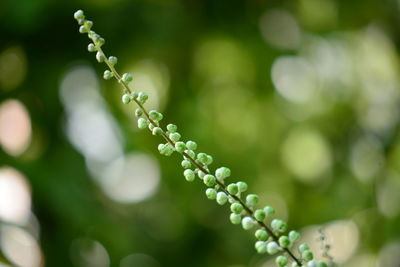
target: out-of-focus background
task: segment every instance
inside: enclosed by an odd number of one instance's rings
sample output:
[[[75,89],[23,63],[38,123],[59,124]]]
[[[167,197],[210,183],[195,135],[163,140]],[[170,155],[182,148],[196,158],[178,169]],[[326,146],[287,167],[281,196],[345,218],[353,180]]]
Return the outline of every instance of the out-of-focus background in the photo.
[[[278,217],[288,220],[291,229],[299,229],[306,240],[310,241],[319,257],[318,228],[324,227],[334,260],[346,267],[392,267],[400,265],[400,146],[399,125],[400,81],[399,77],[400,1],[299,0],[295,1],[103,0],[61,1],[41,0],[0,0],[0,266],[152,267],[157,266],[274,266],[273,259],[255,254],[253,234],[229,223],[229,207],[221,207],[206,199],[201,181],[190,184],[183,179],[179,155],[164,159],[157,151],[158,138],[137,129],[132,106],[128,108],[120,103],[121,90],[115,81],[105,81],[100,78],[104,69],[87,50],[88,38],[78,33],[78,26],[72,15],[76,9],[83,9],[95,28],[106,40],[105,53],[119,57],[118,70],[134,74],[134,87],[150,94],[149,108],[157,108],[165,114],[165,122],[176,123],[185,140],[192,139],[198,142],[200,150],[214,155],[214,167],[227,166],[233,170],[233,180],[241,179],[249,184],[249,192],[261,194],[261,204],[275,206]]]

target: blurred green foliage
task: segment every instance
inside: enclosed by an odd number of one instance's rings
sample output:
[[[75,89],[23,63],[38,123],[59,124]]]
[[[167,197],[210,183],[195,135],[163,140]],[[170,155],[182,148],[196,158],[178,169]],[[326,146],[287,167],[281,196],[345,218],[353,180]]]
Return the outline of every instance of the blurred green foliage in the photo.
[[[135,0],[100,1],[1,0],[0,8],[0,105],[14,99],[23,104],[29,115],[32,131],[27,150],[17,154],[8,148],[1,131],[18,121],[0,122],[0,167],[8,166],[23,173],[31,187],[32,209],[40,229],[38,240],[45,266],[262,266],[269,258],[255,254],[253,235],[229,223],[229,209],[206,200],[203,183],[187,184],[183,177],[178,154],[166,159],[157,154],[158,138],[136,130],[132,107],[128,110],[120,104],[120,90],[115,82],[99,80],[99,87],[94,77],[102,77],[103,68],[86,49],[89,40],[79,33],[72,14],[81,8],[94,23],[94,29],[106,39],[105,53],[119,57],[119,71],[133,71],[135,85],[148,92],[153,101],[149,106],[159,108],[165,115],[165,122],[175,122],[184,138],[196,140],[200,150],[213,155],[215,167],[229,166],[234,176],[248,182],[251,191],[261,195],[261,203],[276,206],[278,216],[289,221],[290,228],[300,229],[312,224],[327,224],[340,220],[348,220],[356,225],[351,242],[356,246],[350,251],[339,251],[348,266],[395,266],[400,240],[400,166],[399,117],[400,89],[398,52],[400,2],[393,0],[379,1],[309,0],[287,1]],[[66,81],[73,73],[81,78],[82,83],[100,89],[101,100],[92,95],[110,120],[124,155],[139,153],[150,156],[154,165],[161,170],[161,179],[156,181],[155,189],[138,201],[118,201],[118,190],[111,194],[111,181],[118,180],[118,173],[112,173],[108,180],[99,180],[101,166],[93,167],[93,159],[78,145],[91,140],[101,146],[102,126],[88,136],[80,136],[79,128],[67,126],[74,114],[74,104],[63,98],[62,87],[83,97],[86,89],[82,86],[73,91]],[[0,214],[0,228],[10,224]],[[3,245],[0,261],[8,257]],[[90,123],[82,114],[82,126]],[[73,141],[69,131],[76,131]]]

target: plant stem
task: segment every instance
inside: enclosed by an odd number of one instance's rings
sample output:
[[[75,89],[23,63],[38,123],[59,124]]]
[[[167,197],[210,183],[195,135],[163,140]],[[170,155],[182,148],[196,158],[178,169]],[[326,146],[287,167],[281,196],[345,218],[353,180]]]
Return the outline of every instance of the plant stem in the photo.
[[[260,227],[264,228],[273,239],[275,241],[279,244],[279,237],[262,221],[257,220],[254,215],[254,213],[250,207],[246,205],[241,198],[228,192],[224,184],[217,179],[216,182],[224,193],[228,195],[241,204],[248,215],[260,225]],[[99,47],[97,47],[98,51],[103,54],[105,58],[105,62],[117,80],[129,94],[132,92],[128,84],[124,82],[119,74],[114,67],[109,61],[102,49]],[[195,159],[190,156],[185,152],[181,152],[183,156],[190,160],[193,165],[206,174],[212,174],[208,170],[199,164]],[[137,99],[133,99],[136,104],[141,108],[145,116],[150,122],[154,126],[159,126],[155,121],[151,119],[147,111],[141,103]],[[302,266],[301,260],[297,258],[289,248],[285,248],[281,247],[299,266]],[[171,140],[167,134],[163,130],[162,136],[168,143],[175,147],[175,142]]]

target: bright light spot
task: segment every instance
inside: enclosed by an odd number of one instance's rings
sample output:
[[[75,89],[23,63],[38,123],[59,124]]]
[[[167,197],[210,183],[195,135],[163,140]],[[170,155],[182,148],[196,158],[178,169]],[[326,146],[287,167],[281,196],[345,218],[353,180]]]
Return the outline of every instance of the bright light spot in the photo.
[[[398,266],[400,265],[400,256],[399,258],[400,250],[400,241],[394,241],[390,243],[388,243],[380,250],[377,267],[381,267]]]
[[[237,43],[232,40],[221,38],[217,38],[204,41],[196,50],[194,61],[194,69],[201,80],[200,84],[207,82],[226,82],[235,83],[240,82],[249,83],[253,82],[255,75],[255,67],[246,50]]]
[[[164,107],[168,99],[168,93],[170,82],[170,78],[168,69],[165,64],[152,59],[146,59],[139,62],[131,69],[130,73],[133,73],[134,77],[134,83],[132,83],[133,89],[137,91],[141,91],[145,92],[149,95],[149,99],[146,103],[146,106],[150,109],[155,109],[162,110]],[[132,115],[132,110],[129,108],[129,115]]]
[[[279,57],[273,64],[272,69],[272,80],[279,94],[288,100],[297,103],[304,103],[310,101],[314,97],[317,92],[318,87],[317,82],[317,78],[315,74],[315,71],[309,62],[300,57],[291,56]]]
[[[378,174],[384,163],[384,158],[382,152],[382,146],[380,142],[377,138],[370,136],[364,136],[355,141],[351,150],[350,165],[351,170],[356,177],[361,181],[365,182],[368,181]]]
[[[21,47],[10,47],[0,53],[0,88],[7,90],[11,90],[19,86],[24,79],[26,74],[27,69],[27,65],[25,53]]]
[[[103,99],[98,91],[98,84],[96,74],[89,67],[80,66],[72,69],[65,75],[60,88],[60,93],[61,99],[67,111],[67,119],[66,132],[72,144],[89,160],[100,162],[108,162],[120,156],[123,150],[122,145],[122,138],[116,121],[108,111]]]
[[[16,100],[7,100],[0,104],[0,145],[3,147],[4,151],[13,156],[19,156],[26,150],[30,143],[31,139],[31,123],[28,111],[26,109],[22,103]]]
[[[282,49],[296,49],[300,44],[301,38],[301,34],[300,29],[296,20],[290,13],[285,10],[270,10],[261,17],[259,25],[261,30],[262,35],[266,42],[272,45]]]
[[[25,225],[29,218],[30,214],[31,201],[30,188],[25,178],[21,173],[14,169],[9,167],[0,168],[0,219],[8,222],[23,225]]]
[[[158,163],[155,159],[146,154],[141,154],[138,153],[132,154],[117,159],[106,167],[105,169],[98,178],[106,194],[115,201],[125,203],[132,203],[139,202],[152,196],[155,192],[159,184],[160,178],[160,171]]]
[[[106,267],[110,266],[110,259],[107,251],[103,245],[96,240],[86,239],[78,239],[74,240],[71,246],[71,253],[72,259],[75,264],[80,267]]]
[[[22,229],[14,226],[0,226],[0,245],[1,249],[6,257],[11,261],[17,265],[23,267],[37,267],[42,266],[42,257],[40,248],[35,240],[29,233]]]
[[[388,176],[383,179],[381,179],[378,185],[376,194],[378,207],[380,212],[387,217],[392,218],[396,217],[400,212],[400,175],[393,171],[388,173]]]
[[[281,153],[283,162],[290,171],[298,178],[302,181],[307,183],[316,181],[319,178],[328,176],[331,165],[331,151],[329,145],[322,135],[316,130],[305,128],[300,128],[291,131],[289,135],[283,144]]]
[[[157,267],[161,266],[155,259],[150,256],[145,254],[138,253],[136,254],[132,254],[127,256],[122,259],[119,266],[122,267],[131,267],[135,266],[146,267]]]
[[[353,221],[349,220],[340,220],[338,221],[334,221],[322,227],[323,227],[326,239],[325,238],[325,243],[331,246],[329,253],[334,259],[337,263],[341,264],[348,260],[355,252],[358,246],[359,240],[359,233],[358,229],[356,225]],[[309,244],[311,248],[314,253],[314,258],[318,260],[325,260],[322,256],[321,245],[320,241],[318,239],[320,235],[318,231],[321,227],[320,226],[311,226],[302,230],[302,237],[298,244],[305,242]]]

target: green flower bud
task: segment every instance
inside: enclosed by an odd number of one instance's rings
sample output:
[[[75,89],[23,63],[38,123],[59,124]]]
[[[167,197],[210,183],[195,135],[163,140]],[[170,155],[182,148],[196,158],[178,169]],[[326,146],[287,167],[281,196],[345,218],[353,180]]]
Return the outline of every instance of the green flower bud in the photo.
[[[239,192],[238,186],[237,185],[232,183],[233,184],[229,184],[227,187],[227,190],[230,194],[235,195]]]
[[[254,213],[254,217],[259,221],[263,221],[264,220],[266,216],[265,211],[261,209],[257,209]]]
[[[287,230],[287,223],[282,220],[278,219],[274,219],[273,221],[272,219],[271,226],[273,229],[275,231],[283,233],[284,232]]]
[[[131,100],[130,95],[128,94],[124,94],[122,97],[122,102],[125,104],[129,104]]]
[[[276,264],[280,267],[282,267],[286,266],[287,262],[288,264],[288,260],[287,257],[281,255],[276,258]]]
[[[261,241],[257,241],[255,244],[255,248],[259,254],[263,254],[267,252],[267,246],[266,242]]]
[[[152,131],[153,136],[154,135],[161,136],[163,134],[163,130],[159,127],[154,127]]]
[[[236,183],[238,186],[239,192],[245,192],[248,188],[247,184],[244,182],[240,181]]]
[[[83,34],[83,33],[87,33],[88,31],[88,29],[83,25],[79,27],[79,32]]]
[[[173,124],[168,124],[167,126],[167,130],[171,133],[173,133],[177,131],[177,126]]]
[[[176,142],[175,144],[175,148],[177,152],[181,153],[185,151],[186,147],[184,142]]]
[[[195,156],[195,152],[191,150],[186,150],[184,151],[189,157],[194,158]]]
[[[96,60],[101,63],[102,62],[104,62],[105,58],[104,54],[102,52],[98,51],[96,54]]]
[[[77,10],[74,14],[74,18],[77,20],[81,19],[85,19],[84,12],[81,10]]]
[[[288,248],[290,245],[290,241],[288,237],[286,236],[281,236],[279,239],[279,245],[284,248]]]
[[[267,250],[268,254],[273,255],[280,251],[280,248],[278,244],[274,241],[267,243]]]
[[[97,51],[97,49],[93,43],[90,43],[88,46],[88,50],[89,52],[93,52]]]
[[[299,250],[301,253],[307,250],[310,250],[310,246],[306,243],[303,243],[299,245]]]
[[[193,141],[187,141],[186,144],[187,148],[191,150],[196,150],[197,148],[197,144]]]
[[[89,32],[93,25],[93,22],[89,20],[86,20],[83,25],[85,28],[86,26],[87,32]]]
[[[154,128],[155,127],[157,127],[151,123],[149,123],[148,127],[151,132]]]
[[[118,60],[117,61],[117,57],[113,56],[110,56],[108,59],[109,64],[112,66],[116,65]]]
[[[255,222],[252,217],[247,216],[242,219],[242,225],[243,229],[248,230],[255,226]]]
[[[198,155],[197,153],[197,161],[198,159],[200,163],[205,164],[206,164],[207,160],[207,154],[203,153],[199,153]]]
[[[203,180],[206,185],[210,187],[214,185],[215,185],[215,181],[216,181],[215,177],[212,175],[208,174],[206,175],[205,175]]]
[[[213,188],[207,188],[206,193],[207,198],[211,200],[212,200],[216,199],[217,195],[217,191]]]
[[[230,176],[231,174],[231,170],[229,168],[223,167],[218,168],[215,172],[216,176],[218,180],[222,180]]]
[[[242,219],[240,215],[239,214],[231,213],[230,216],[230,220],[232,224],[240,224]]]
[[[293,230],[289,232],[288,237],[289,235],[289,240],[293,243],[300,239],[300,233],[296,231]]]
[[[216,200],[219,205],[223,205],[227,202],[228,198],[228,197],[225,193],[221,191],[222,192],[219,192],[218,191],[217,196]]]
[[[240,214],[243,210],[243,206],[239,203],[236,202],[231,204],[230,208],[233,213]]]
[[[181,162],[181,166],[186,169],[187,169],[191,167],[191,162],[188,160],[184,160]]]
[[[213,161],[213,157],[211,155],[207,155],[207,159],[206,160],[205,165],[210,165]]]
[[[190,169],[186,169],[184,172],[185,179],[190,182],[194,181],[195,179],[195,173]]]
[[[149,123],[150,123],[147,119],[141,118],[139,118],[138,121],[138,128],[141,129],[146,129],[144,128],[148,127]]]
[[[265,205],[264,210],[267,216],[275,214],[275,209],[270,206],[266,206]]]
[[[204,179],[204,177],[206,174],[200,170],[198,172],[198,176],[200,179]]]
[[[147,94],[143,92],[139,92],[137,99],[137,101],[141,103],[142,104],[143,104],[147,101],[148,97],[148,96]]]
[[[163,115],[159,112],[155,110],[150,110],[149,113],[149,117],[153,120],[155,121],[159,121],[163,119]]]
[[[143,114],[143,110],[140,108],[136,108],[135,112],[135,116],[137,117],[141,117]]]
[[[317,266],[315,267],[328,267],[328,266],[325,262],[321,261],[319,261],[318,263],[317,261]]]
[[[267,232],[266,231],[262,229],[258,229],[255,233],[255,237],[259,240],[261,241],[265,241],[267,240],[269,236]]]
[[[306,250],[301,253],[303,254],[301,254],[303,259],[307,261],[313,260],[313,254],[310,250]]]
[[[108,80],[112,78],[113,77],[113,73],[111,71],[107,70],[105,70],[103,76],[104,79]]]
[[[258,203],[259,199],[258,195],[254,194],[249,194],[248,196],[247,194],[246,201],[247,205],[251,206],[255,206]]]
[[[132,81],[133,80],[133,76],[132,75],[128,73],[124,73],[122,76],[122,78],[121,78],[123,82],[128,83]]]
[[[169,137],[172,141],[176,142],[180,140],[181,136],[178,132],[173,132],[175,133],[171,133],[170,132]]]

